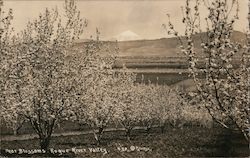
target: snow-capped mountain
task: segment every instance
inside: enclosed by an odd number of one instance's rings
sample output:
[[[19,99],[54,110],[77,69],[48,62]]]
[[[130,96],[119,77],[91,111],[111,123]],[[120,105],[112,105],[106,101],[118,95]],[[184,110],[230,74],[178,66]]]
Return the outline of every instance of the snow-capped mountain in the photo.
[[[113,39],[117,40],[118,41],[126,41],[137,40],[141,39],[140,36],[133,32],[129,30],[125,31],[113,37]]]

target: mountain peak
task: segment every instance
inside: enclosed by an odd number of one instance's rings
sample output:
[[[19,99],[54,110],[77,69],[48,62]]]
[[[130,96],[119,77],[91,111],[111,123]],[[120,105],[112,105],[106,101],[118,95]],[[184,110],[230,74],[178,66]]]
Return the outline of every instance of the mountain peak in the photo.
[[[114,38],[119,41],[126,41],[137,40],[141,39],[140,36],[133,32],[133,31],[128,30],[126,31],[125,31],[115,36]]]

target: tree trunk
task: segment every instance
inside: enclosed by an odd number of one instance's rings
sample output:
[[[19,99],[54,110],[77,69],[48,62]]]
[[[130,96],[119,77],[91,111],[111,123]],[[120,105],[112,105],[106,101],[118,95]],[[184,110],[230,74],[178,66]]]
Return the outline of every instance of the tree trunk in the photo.
[[[165,131],[165,126],[163,124],[161,127],[161,133],[163,134]]]
[[[44,121],[44,122],[40,120],[33,120],[30,118],[29,117],[30,121],[30,122],[33,128],[39,136],[40,146],[41,149],[47,151],[45,152],[49,152],[49,146],[51,138],[51,137],[55,123],[56,119],[52,120],[52,122]],[[43,123],[41,126],[41,122]],[[42,128],[43,127],[45,128]]]
[[[47,137],[40,138],[40,145],[41,149],[45,150],[47,153],[49,151],[50,137],[51,136],[47,136]]]
[[[22,121],[19,126],[16,127],[13,132],[15,134],[13,135],[18,135],[19,133],[19,131],[22,127],[25,122],[26,121]]]
[[[153,125],[153,121],[149,121],[145,123],[145,127],[147,127],[145,129],[148,136],[150,131],[151,130]]]
[[[98,145],[100,145],[101,142],[101,138],[103,133],[104,128],[103,127],[99,127],[98,129],[98,133],[97,131],[96,133],[94,129],[94,134],[95,140],[96,140]]]
[[[148,136],[151,129],[151,126],[147,127],[146,128],[146,132]]]
[[[126,136],[128,141],[132,140],[131,139],[131,133],[132,129],[131,128],[127,128],[126,131]]]

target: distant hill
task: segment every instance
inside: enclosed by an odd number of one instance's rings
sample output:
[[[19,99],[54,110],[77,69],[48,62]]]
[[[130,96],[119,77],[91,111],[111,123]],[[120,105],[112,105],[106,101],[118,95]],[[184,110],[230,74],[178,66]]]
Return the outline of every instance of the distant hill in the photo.
[[[148,56],[156,56],[173,57],[177,57],[182,56],[184,55],[178,52],[180,52],[179,45],[180,44],[177,38],[161,38],[163,39],[149,40],[125,41],[119,42],[118,41],[118,46],[120,50],[120,56],[139,56],[143,57]],[[245,34],[241,32],[236,31],[233,33],[232,40],[235,41],[242,43],[246,38]],[[205,39],[206,35],[205,33],[200,33],[202,34],[198,34],[194,37],[195,47],[199,52],[201,42],[201,38]]]
[[[154,68],[163,69],[187,69],[187,64],[185,56],[180,52],[179,46],[179,42],[177,38],[161,38],[163,39],[147,40],[120,41],[116,42],[112,41],[103,41],[105,48],[109,47],[109,50],[114,50],[115,48],[119,48],[118,55],[119,58],[116,65],[117,67],[121,67],[124,63],[128,68],[138,68],[142,69],[143,68],[150,69]],[[201,33],[194,36],[194,42],[195,48],[197,52],[201,52],[200,43],[201,45],[201,39],[206,39],[206,33]],[[245,34],[241,32],[235,31],[232,36],[231,40],[236,42],[243,43],[246,38]],[[75,44],[76,47],[83,47],[87,43],[91,42],[91,40],[78,40]],[[109,52],[103,48],[101,52],[104,55]],[[197,54],[202,55],[202,52]]]
[[[115,46],[119,48],[119,52],[118,56],[123,57],[133,57],[131,58],[138,57],[149,57],[149,58],[153,56],[172,57],[182,57],[183,55],[180,51],[179,47],[179,43],[178,39],[174,37],[175,38],[166,38],[151,40],[135,40],[135,39],[131,41],[120,41],[116,42],[112,41],[104,41],[111,49],[115,47]],[[235,31],[232,36],[232,41],[235,41],[241,43],[246,39],[246,35],[244,33],[237,31]],[[195,35],[194,40],[195,47],[199,53],[200,48],[201,40],[206,38],[206,33],[202,33]],[[91,40],[78,40],[76,44],[77,46],[81,46],[85,44],[83,43],[87,43]],[[125,32],[124,34],[132,35],[132,33],[130,32]]]
[[[171,57],[175,56],[179,56],[179,54],[177,54],[177,49],[178,43],[177,39],[173,38],[168,38],[170,39],[165,39],[147,40],[127,41],[122,42],[118,42],[118,47],[120,50],[120,56],[138,56],[142,57],[149,56],[167,56]]]

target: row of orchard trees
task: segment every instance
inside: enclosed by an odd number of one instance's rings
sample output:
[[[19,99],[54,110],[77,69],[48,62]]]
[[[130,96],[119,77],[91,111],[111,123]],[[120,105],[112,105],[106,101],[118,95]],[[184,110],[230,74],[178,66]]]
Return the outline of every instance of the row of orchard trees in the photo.
[[[83,32],[87,24],[86,20],[82,19],[74,1],[72,0],[66,0],[64,17],[60,16],[57,10],[50,10],[46,9],[44,13],[39,15],[37,19],[28,23],[26,28],[20,34],[15,34],[11,26],[11,22],[13,18],[13,14],[11,9],[7,14],[3,11],[3,2],[0,0],[0,48],[1,52],[0,57],[0,87],[1,117],[10,127],[17,128],[24,121],[29,122],[38,135],[42,149],[48,150],[51,136],[56,125],[60,124],[67,120],[80,123],[87,124],[94,130],[96,140],[100,141],[104,128],[111,124],[117,124],[125,128],[128,137],[137,123],[143,123],[149,130],[153,124],[158,122],[163,128],[168,121],[175,125],[181,113],[180,109],[183,103],[182,97],[178,97],[177,93],[169,89],[165,86],[149,85],[139,85],[135,83],[136,76],[125,68],[120,71],[113,70],[112,67],[116,58],[116,50],[110,50],[106,48],[105,44],[97,40],[86,43],[83,48],[74,46],[74,41],[78,39]]]

